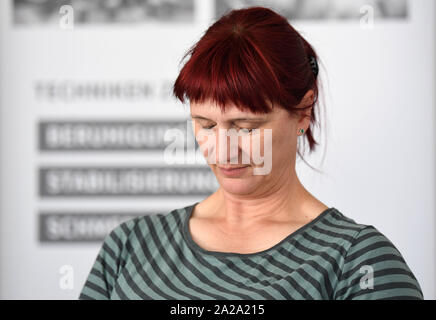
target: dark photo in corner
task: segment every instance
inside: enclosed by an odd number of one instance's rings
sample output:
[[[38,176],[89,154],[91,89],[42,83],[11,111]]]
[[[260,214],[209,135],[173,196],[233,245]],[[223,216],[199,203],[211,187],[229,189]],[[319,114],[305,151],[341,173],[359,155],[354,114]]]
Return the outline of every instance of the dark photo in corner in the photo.
[[[57,24],[59,15],[59,8],[65,5],[71,6],[74,10],[74,19],[76,24],[135,24],[161,22],[189,22],[193,20],[194,16],[194,0],[160,0],[156,1],[144,0],[13,0],[13,7],[14,11],[13,18],[14,24],[21,25]]]
[[[313,0],[219,0],[215,0],[216,12],[216,17],[220,16],[225,12],[231,9],[257,5],[266,6],[275,10],[280,11],[282,15],[291,20],[346,20],[359,19],[362,15],[361,9],[364,10],[369,7],[373,8],[374,18],[379,19],[407,19],[409,14],[408,7],[408,0]]]

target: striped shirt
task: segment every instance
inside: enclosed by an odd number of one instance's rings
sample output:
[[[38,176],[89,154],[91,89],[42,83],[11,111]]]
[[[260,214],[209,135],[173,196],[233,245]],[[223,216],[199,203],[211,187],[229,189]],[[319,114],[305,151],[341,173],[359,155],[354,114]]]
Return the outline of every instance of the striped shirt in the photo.
[[[258,300],[305,299],[424,299],[419,283],[398,250],[391,241],[373,226],[356,223],[333,207],[327,209],[310,222],[289,235],[271,248],[259,252],[246,254],[205,250],[193,241],[189,229],[189,220],[196,202],[192,205],[169,212],[146,215],[134,218],[120,224],[107,234],[78,299],[144,299],[201,300],[254,299]]]

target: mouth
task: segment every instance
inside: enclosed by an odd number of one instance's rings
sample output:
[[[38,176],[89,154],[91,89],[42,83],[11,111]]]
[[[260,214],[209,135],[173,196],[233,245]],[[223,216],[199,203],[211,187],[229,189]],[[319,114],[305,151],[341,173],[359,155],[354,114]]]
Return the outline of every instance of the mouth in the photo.
[[[248,165],[244,166],[219,166],[217,167],[223,170],[231,170],[243,168],[248,167]]]
[[[247,165],[245,166],[228,166],[222,167],[224,166],[218,166],[220,172],[227,176],[231,177],[238,176],[242,174],[246,171],[249,166]]]

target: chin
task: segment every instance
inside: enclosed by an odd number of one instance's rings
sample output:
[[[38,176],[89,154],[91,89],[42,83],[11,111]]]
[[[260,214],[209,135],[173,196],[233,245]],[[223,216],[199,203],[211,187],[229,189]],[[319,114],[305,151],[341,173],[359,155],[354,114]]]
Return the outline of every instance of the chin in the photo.
[[[242,195],[251,194],[257,188],[257,184],[252,177],[231,178],[225,177],[219,177],[217,179],[219,183],[221,188],[229,193]]]

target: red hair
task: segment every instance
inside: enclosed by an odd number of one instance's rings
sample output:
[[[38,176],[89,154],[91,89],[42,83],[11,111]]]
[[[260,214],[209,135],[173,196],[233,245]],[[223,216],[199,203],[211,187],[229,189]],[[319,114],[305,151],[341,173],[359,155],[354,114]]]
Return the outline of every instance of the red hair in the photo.
[[[173,86],[173,93],[183,104],[187,97],[191,102],[200,103],[210,99],[224,111],[230,102],[242,111],[250,111],[254,113],[267,113],[272,110],[267,101],[278,104],[293,114],[297,114],[301,109],[296,107],[310,88],[314,91],[314,103],[306,108],[312,107],[310,125],[305,133],[311,153],[318,144],[313,137],[312,125],[316,122],[315,109],[318,99],[318,81],[309,62],[309,56],[313,56],[318,61],[318,56],[312,47],[289,23],[287,19],[268,8],[258,6],[229,11],[210,26],[198,42],[191,47],[183,57],[182,62],[188,55],[192,55],[181,70]]]

